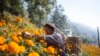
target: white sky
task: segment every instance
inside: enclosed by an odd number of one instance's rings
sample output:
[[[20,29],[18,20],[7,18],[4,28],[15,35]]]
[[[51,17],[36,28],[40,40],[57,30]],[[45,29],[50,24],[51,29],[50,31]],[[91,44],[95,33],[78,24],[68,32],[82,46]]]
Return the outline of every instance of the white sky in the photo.
[[[64,13],[67,15],[70,20],[76,22],[84,24],[93,28],[96,28],[98,25],[100,28],[100,21],[99,23],[100,19],[100,0],[57,0],[58,4],[61,4],[63,7],[65,11]]]

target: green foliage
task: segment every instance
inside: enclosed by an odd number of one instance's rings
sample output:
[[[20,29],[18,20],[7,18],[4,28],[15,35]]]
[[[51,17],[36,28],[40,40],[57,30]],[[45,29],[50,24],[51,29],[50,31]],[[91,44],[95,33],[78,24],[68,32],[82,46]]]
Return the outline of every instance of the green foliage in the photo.
[[[22,17],[28,18],[29,15],[29,17],[31,20],[31,21],[35,23],[39,26],[41,26],[41,22],[45,20],[43,19],[46,19],[48,15],[54,7],[56,4],[56,0],[4,0],[4,1],[3,5],[4,4],[3,8],[4,6],[4,11],[10,12],[11,14],[16,15]]]
[[[7,11],[13,14],[18,15],[20,14],[22,17],[23,13],[23,0],[4,0],[3,5],[4,3],[3,9],[4,7],[4,11]]]
[[[31,21],[37,23],[35,24],[39,24],[40,27],[42,20],[43,22],[45,18],[46,19],[48,14],[50,13],[51,9],[55,6],[56,2],[56,0],[25,0],[28,5],[28,8],[27,9],[29,13],[29,19],[30,17]]]
[[[63,13],[64,10],[63,9],[61,6],[61,5],[57,6],[56,6],[54,11],[53,14],[52,16],[51,14],[51,19],[50,19],[52,23],[53,23],[62,31],[63,31],[68,27],[67,22],[67,18]]]

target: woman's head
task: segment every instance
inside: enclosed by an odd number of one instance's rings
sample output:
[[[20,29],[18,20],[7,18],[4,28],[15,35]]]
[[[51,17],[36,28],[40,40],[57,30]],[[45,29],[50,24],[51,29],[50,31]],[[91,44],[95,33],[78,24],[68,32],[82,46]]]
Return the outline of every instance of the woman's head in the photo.
[[[44,26],[44,30],[47,35],[54,34],[52,33],[56,30],[55,29],[52,25],[48,24],[45,24]]]

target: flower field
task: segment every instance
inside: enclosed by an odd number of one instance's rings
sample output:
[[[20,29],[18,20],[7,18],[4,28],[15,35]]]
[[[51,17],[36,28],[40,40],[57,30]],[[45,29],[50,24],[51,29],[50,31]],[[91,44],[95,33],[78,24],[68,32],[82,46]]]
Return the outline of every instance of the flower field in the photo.
[[[82,44],[82,48],[83,54],[85,56],[100,56],[100,47],[97,47],[94,45]]]
[[[60,56],[59,53],[63,51],[60,49],[59,50],[56,48],[55,48],[52,46],[47,47],[47,43],[43,40],[38,40],[38,39],[37,37],[29,36],[24,38],[21,36],[22,32],[26,32],[25,31],[35,35],[41,36],[41,35],[45,34],[45,33],[42,28],[40,28],[36,27],[36,25],[29,22],[29,20],[14,16],[10,16],[12,17],[7,17],[9,20],[9,22],[6,22],[3,20],[0,21],[0,56]],[[81,51],[82,49],[83,56],[100,56],[100,47],[97,47],[92,45],[82,44]],[[67,52],[66,53],[67,55]]]
[[[43,40],[38,40],[37,37],[35,37],[29,36],[24,38],[21,36],[19,36],[23,33],[21,32],[27,32],[35,35],[40,36],[44,34],[45,34],[42,28],[39,28],[35,26],[35,25],[31,23],[27,20],[28,21],[24,20],[23,19],[23,18],[13,16],[11,17],[14,18],[15,19],[11,19],[10,20],[11,16],[10,18],[8,17],[9,18],[10,22],[8,22],[8,25],[5,21],[1,20],[3,21],[0,21],[0,55],[3,56],[10,56],[14,55],[19,56],[46,56],[51,55],[53,56],[58,55],[56,51],[56,48],[52,47],[53,46],[47,47],[47,43]]]

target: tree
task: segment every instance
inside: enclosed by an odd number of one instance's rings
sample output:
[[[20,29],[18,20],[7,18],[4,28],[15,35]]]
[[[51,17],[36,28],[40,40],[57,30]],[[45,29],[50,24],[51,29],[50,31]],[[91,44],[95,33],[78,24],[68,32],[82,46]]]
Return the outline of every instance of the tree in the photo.
[[[46,17],[47,19],[47,16],[50,12],[52,8],[53,8],[56,3],[56,0],[25,0],[28,5],[28,8],[27,9],[29,13],[29,18],[30,18],[32,22],[37,23],[40,27],[42,20],[44,20]]]
[[[57,6],[56,6],[54,10],[53,14],[52,14],[50,19],[52,23],[53,23],[62,31],[63,31],[68,27],[67,20],[67,16],[63,14],[64,9],[63,9],[61,5]]]
[[[3,3],[3,10],[6,11],[10,12],[10,13],[15,15],[19,15],[23,16],[23,0],[4,0]]]

